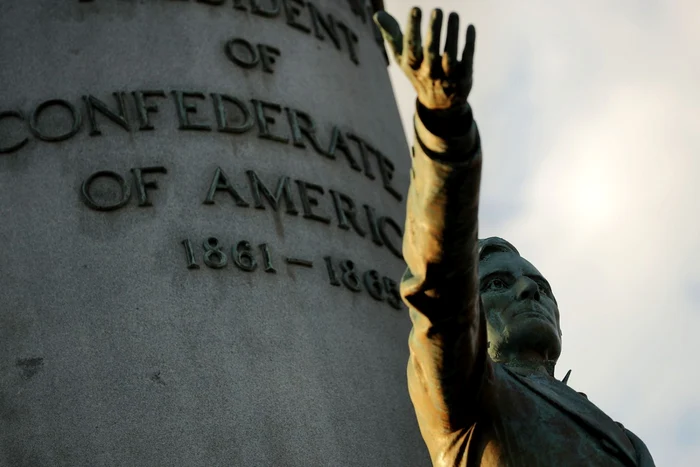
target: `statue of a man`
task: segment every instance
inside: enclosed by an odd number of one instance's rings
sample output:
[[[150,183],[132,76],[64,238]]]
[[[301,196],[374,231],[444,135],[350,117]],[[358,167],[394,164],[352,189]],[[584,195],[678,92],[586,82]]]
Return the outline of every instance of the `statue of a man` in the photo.
[[[404,37],[395,19],[383,11],[374,16],[398,63],[417,90],[414,145],[403,250],[408,269],[401,283],[401,294],[409,309],[413,327],[409,340],[408,386],[420,428],[435,466],[606,466],[650,467],[655,463],[643,442],[579,393],[553,377],[555,363],[561,352],[560,314],[551,287],[540,272],[503,239],[491,238],[479,242],[477,225],[482,156],[479,136],[467,98],[472,86],[472,68],[475,40],[475,28],[469,25],[464,53],[458,58],[459,15],[452,13],[448,20],[444,53],[440,49],[442,11],[433,11],[424,47],[421,43],[421,11],[413,8]]]

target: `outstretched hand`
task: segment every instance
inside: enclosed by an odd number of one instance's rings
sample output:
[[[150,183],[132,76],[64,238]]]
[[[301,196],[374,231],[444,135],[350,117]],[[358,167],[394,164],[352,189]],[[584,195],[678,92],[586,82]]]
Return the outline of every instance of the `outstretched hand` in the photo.
[[[440,55],[440,42],[443,19],[443,12],[439,9],[433,10],[424,48],[421,37],[421,9],[413,8],[410,13],[405,36],[394,18],[384,11],[377,12],[374,17],[398,64],[410,80],[417,92],[419,102],[427,108],[435,110],[449,110],[463,108],[472,86],[473,60],[475,41],[475,28],[470,24],[467,30],[466,44],[460,60],[457,59],[458,51],[459,17],[455,12],[449,15],[444,53]]]

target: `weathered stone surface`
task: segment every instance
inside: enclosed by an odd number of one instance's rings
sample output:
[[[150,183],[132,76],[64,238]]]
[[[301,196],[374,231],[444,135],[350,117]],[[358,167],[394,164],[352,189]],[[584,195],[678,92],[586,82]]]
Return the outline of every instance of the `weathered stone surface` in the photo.
[[[381,51],[367,16],[344,1],[56,1],[38,0],[0,4],[0,452],[0,465],[17,466],[349,466],[426,465],[427,456],[406,391],[405,368],[409,323],[393,289],[405,266],[399,256],[409,157]],[[343,273],[344,261],[351,260],[360,277]],[[244,241],[248,242],[257,266],[249,262]]]

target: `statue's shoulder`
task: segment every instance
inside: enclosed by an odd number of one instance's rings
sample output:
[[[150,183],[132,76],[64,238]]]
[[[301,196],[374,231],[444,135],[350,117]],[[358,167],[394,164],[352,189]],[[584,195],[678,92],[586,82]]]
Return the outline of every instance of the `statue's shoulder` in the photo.
[[[637,467],[655,467],[654,461],[646,445],[639,437],[629,430],[621,423],[615,422],[625,434],[635,449],[637,460]]]
[[[562,382],[553,379],[541,380],[522,376],[502,365],[494,364],[494,377],[510,390],[526,393],[531,397],[554,408],[574,421],[596,438],[600,440],[607,451],[626,460],[630,465],[633,461],[637,467],[654,467],[655,465],[650,453],[643,441],[620,423],[614,421],[602,410],[589,400],[585,393],[578,392]]]

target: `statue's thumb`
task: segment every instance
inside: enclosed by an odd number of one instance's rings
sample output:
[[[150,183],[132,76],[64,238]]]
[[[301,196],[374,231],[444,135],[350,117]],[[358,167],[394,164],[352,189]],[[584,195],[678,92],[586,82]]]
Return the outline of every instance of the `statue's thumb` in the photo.
[[[393,17],[384,11],[379,11],[373,15],[373,19],[379,28],[382,35],[397,59],[402,53],[402,36],[399,25]]]

